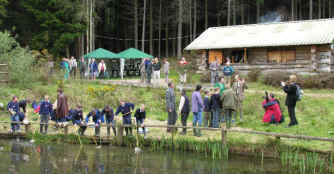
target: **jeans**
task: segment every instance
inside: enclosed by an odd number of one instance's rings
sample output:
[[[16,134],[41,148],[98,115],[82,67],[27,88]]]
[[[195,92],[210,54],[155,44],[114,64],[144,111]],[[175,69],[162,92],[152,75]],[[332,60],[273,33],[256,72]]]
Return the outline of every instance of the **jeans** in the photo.
[[[20,124],[18,123],[12,123],[11,126],[11,130],[14,132],[19,130],[20,128]],[[11,121],[14,122],[19,122],[20,121],[19,116],[18,114],[14,114],[16,115],[11,115]]]
[[[233,110],[231,109],[226,109],[225,112],[226,123],[226,127],[228,130],[231,126],[231,119]]]
[[[297,118],[296,120],[295,110],[295,106],[288,106],[288,112],[290,119],[289,127],[290,126],[297,125],[298,123]]]
[[[202,124],[202,112],[193,112],[193,117],[194,115],[193,120],[193,125],[196,126],[200,127]]]
[[[150,84],[151,82],[151,75],[153,74],[149,73],[146,73],[146,78],[147,76],[146,80],[147,78],[147,83]]]
[[[187,126],[187,121],[189,114],[189,112],[181,112],[181,120],[182,126]],[[186,133],[186,128],[183,128],[183,133]]]
[[[131,115],[126,115],[128,116],[123,116],[123,125],[131,125],[132,124],[131,119]],[[132,128],[130,127],[125,127],[126,135],[132,134]]]
[[[211,73],[210,72],[211,76],[211,84],[214,84],[216,82],[217,72],[218,71],[210,71]]]
[[[146,135],[146,131],[144,126],[142,126],[144,123],[144,119],[136,119],[137,127],[137,133],[139,133],[139,128],[142,127],[144,135]]]
[[[47,133],[48,125],[48,123],[50,115],[48,114],[41,114],[40,127],[40,133]],[[43,132],[43,126],[45,130]]]
[[[177,114],[175,110],[172,110],[172,112],[168,112],[168,125],[175,125],[176,123],[177,118]],[[170,128],[168,128],[167,131],[168,132],[172,129]]]
[[[212,120],[213,126],[212,124],[213,128],[219,128],[219,124],[220,114],[221,110],[218,108],[217,109],[213,109],[212,111],[213,115],[213,122]]]
[[[107,136],[110,136],[110,128],[112,127],[115,137],[116,135],[116,121],[114,120],[106,120],[107,130]]]
[[[203,122],[203,126],[205,127],[209,127],[211,125],[210,122],[212,121],[211,118],[211,112],[204,112]]]

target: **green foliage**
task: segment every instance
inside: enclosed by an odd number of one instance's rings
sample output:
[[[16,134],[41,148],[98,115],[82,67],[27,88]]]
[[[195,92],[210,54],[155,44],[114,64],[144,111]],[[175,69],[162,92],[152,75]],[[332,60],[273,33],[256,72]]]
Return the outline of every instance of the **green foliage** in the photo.
[[[23,2],[23,6],[30,15],[32,15],[38,26],[33,26],[36,32],[37,33],[33,33],[33,37],[30,44],[33,49],[40,50],[46,48],[50,50],[54,55],[64,54],[69,45],[73,44],[76,38],[78,38],[85,31],[85,25],[82,23],[81,18],[72,17],[76,14],[81,10],[81,0],[69,0],[65,1],[55,0],[44,1],[36,0],[26,0]]]
[[[254,69],[250,71],[247,75],[248,76],[247,81],[252,82],[256,82],[258,81],[261,74],[261,70],[259,69]]]
[[[4,63],[8,63],[9,67],[9,72],[10,82],[21,87],[26,87],[30,84],[31,84],[33,77],[33,63],[34,59],[33,57],[27,49],[20,47],[20,46],[13,37],[12,38],[8,32],[0,32],[0,62]]]
[[[7,13],[6,6],[8,3],[8,1],[6,0],[0,0],[0,19],[7,16]],[[2,20],[0,20],[0,24],[2,24]]]

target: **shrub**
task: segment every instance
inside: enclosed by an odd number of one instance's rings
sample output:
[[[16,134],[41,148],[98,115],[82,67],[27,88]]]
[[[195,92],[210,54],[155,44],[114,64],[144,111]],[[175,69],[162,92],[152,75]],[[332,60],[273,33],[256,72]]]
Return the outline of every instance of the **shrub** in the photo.
[[[33,79],[33,63],[34,59],[30,52],[26,49],[21,47],[20,46],[13,37],[12,38],[8,32],[0,32],[0,62],[4,63],[8,63],[10,76],[9,77],[10,82],[18,86],[19,87],[28,87],[31,83]]]
[[[247,75],[248,81],[251,82],[257,82],[259,78],[259,77],[261,74],[261,70],[257,68],[256,69],[252,69]]]
[[[200,82],[205,83],[209,83],[211,78],[210,73],[211,72],[206,71],[204,72],[203,73],[200,78]]]
[[[263,82],[264,84],[272,86],[280,86],[280,82],[283,81],[287,81],[289,79],[289,75],[291,74],[287,73],[284,73],[277,71],[279,72],[273,72],[267,73],[264,75]]]

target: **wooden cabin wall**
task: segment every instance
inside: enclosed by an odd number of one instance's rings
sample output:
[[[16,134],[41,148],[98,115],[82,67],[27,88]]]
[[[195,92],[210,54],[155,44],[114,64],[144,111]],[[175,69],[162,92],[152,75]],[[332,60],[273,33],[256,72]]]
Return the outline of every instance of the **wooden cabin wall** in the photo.
[[[248,53],[248,59],[247,57],[249,64],[263,64],[267,63],[267,49],[265,48],[253,48],[251,49],[247,49]]]
[[[311,59],[311,46],[300,46],[296,47],[296,63],[305,63],[306,61],[310,61]]]

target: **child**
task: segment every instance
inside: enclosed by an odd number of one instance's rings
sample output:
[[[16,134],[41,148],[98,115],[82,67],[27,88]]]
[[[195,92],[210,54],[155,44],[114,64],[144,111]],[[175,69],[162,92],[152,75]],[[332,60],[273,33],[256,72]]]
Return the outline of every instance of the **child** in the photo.
[[[182,90],[179,108],[179,113],[181,113],[181,118],[182,126],[187,126],[187,121],[190,111],[190,102],[185,90]],[[186,128],[183,128],[182,134],[185,135],[186,133]]]
[[[41,117],[40,120],[40,133],[46,134],[47,132],[48,126],[48,122],[51,115],[51,113],[53,109],[53,107],[49,100],[49,96],[46,95],[40,104],[40,108],[39,113]],[[44,130],[43,132],[43,128],[44,126]]]
[[[280,109],[279,104],[275,98],[273,98],[273,95],[268,95],[267,91],[265,99],[266,98],[264,102],[263,101],[262,105],[265,110],[265,113],[263,117],[263,122],[266,123],[270,123],[272,124],[277,123],[281,123],[282,119],[282,114]]]
[[[84,121],[83,116],[82,106],[78,105],[76,109],[72,110],[72,113],[70,110],[71,116],[71,117],[73,125],[78,125],[79,127],[78,134],[82,136],[83,136],[85,131],[87,127],[87,126]]]
[[[144,137],[146,137],[146,131],[144,125],[144,121],[146,117],[145,105],[143,103],[140,108],[136,110],[134,117],[136,118],[137,128],[137,133],[139,133],[139,127],[141,127],[143,129]]]
[[[116,116],[120,113],[122,113],[123,117],[123,125],[130,125],[130,126],[132,125],[131,120],[131,116],[132,110],[134,110],[135,105],[131,103],[127,103],[122,100],[120,101],[120,105],[117,109],[115,114]],[[132,127],[127,127],[125,128],[126,134],[127,135],[131,134],[132,136]]]
[[[211,119],[211,112],[209,95],[209,91],[205,91],[204,94],[205,94],[204,101],[204,118],[203,123],[204,127],[209,127],[212,120]]]
[[[102,115],[98,109],[95,109],[90,112],[89,113],[86,117],[86,125],[89,121],[89,118],[92,117],[92,119],[95,125],[95,136],[100,136],[100,128],[102,123],[104,123],[104,117],[103,119]]]
[[[105,106],[105,107],[102,111],[102,117],[105,116],[105,118],[107,126],[107,136],[110,136],[110,127],[112,127],[115,137],[116,135],[116,124],[114,118],[114,114],[113,109],[109,106]]]
[[[12,122],[18,122],[19,120],[19,106],[18,99],[15,95],[12,99],[13,100],[9,102],[7,106],[7,111],[9,111],[11,119]],[[12,123],[11,125],[11,132],[14,133],[16,132],[14,131],[19,131],[20,127],[21,126],[17,123]]]
[[[213,115],[213,119],[212,124],[213,122],[213,128],[219,128],[219,123],[221,108],[220,94],[220,90],[219,88],[215,88],[215,91],[211,97],[210,103],[210,107]]]

